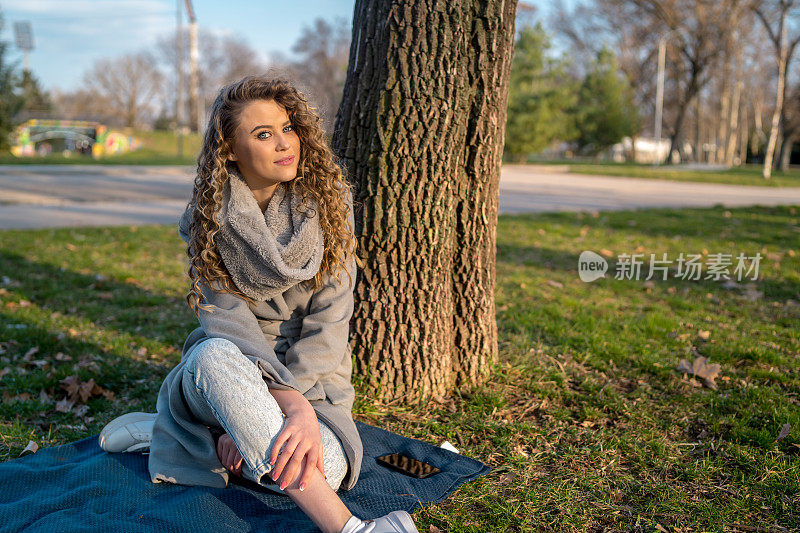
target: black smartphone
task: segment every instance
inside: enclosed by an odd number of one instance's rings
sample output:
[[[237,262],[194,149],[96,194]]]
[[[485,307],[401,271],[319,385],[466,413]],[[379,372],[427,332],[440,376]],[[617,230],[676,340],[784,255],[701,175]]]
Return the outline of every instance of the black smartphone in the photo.
[[[381,456],[377,458],[378,463],[412,477],[419,479],[425,478],[441,472],[440,469],[427,463],[421,461],[407,456],[401,453],[394,453]]]

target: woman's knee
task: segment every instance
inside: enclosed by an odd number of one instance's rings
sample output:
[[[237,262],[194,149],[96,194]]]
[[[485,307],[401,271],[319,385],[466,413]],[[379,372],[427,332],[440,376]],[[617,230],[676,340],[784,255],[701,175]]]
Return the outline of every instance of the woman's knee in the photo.
[[[320,430],[323,443],[323,461],[328,484],[334,491],[338,490],[348,470],[348,463],[341,442],[335,434],[324,422],[320,421]]]
[[[219,369],[224,361],[228,360],[232,356],[237,356],[242,354],[238,346],[228,339],[213,337],[205,340],[196,345],[187,359],[184,368],[194,374],[213,372]]]

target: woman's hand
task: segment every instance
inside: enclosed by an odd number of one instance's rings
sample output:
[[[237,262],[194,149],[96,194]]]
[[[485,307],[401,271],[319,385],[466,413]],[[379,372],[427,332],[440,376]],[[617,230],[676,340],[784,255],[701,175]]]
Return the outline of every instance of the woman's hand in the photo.
[[[233,474],[237,476],[241,476],[241,470],[243,459],[239,451],[231,437],[226,432],[217,440],[217,452],[220,462]]]
[[[282,490],[299,477],[299,486],[302,491],[311,480],[315,468],[319,469],[324,475],[324,466],[321,437],[319,429],[319,423],[314,410],[299,409],[290,412],[285,418],[283,428],[274,441],[270,454],[270,463],[274,463],[273,469],[270,473],[272,479],[279,483]]]

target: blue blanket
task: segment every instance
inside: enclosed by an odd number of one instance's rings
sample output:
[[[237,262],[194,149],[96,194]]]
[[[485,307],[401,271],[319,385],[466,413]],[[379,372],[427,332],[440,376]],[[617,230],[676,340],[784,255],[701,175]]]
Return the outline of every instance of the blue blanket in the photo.
[[[0,464],[0,531],[46,532],[97,531],[133,532],[150,531],[282,531],[313,532],[320,531],[288,496],[276,493],[242,478],[231,477],[232,481],[227,489],[185,486],[165,483],[155,484],[150,481],[147,466],[147,455],[139,453],[110,454],[100,450],[96,434],[73,443],[42,449],[35,453]],[[339,491],[340,497],[352,513],[363,518],[376,518],[398,508],[413,512],[420,508],[443,500],[461,485],[488,473],[492,469],[481,462],[415,439],[411,439],[356,421],[364,446],[364,459],[359,480],[351,491]],[[394,452],[401,452],[441,468],[442,472],[424,479],[415,479],[377,464],[375,457]]]

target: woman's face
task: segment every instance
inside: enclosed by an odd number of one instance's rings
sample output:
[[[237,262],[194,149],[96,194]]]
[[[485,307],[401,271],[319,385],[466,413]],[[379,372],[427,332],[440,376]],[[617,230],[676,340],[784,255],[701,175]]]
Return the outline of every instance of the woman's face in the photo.
[[[237,163],[240,172],[246,180],[251,189],[267,187],[282,182],[290,181],[296,177],[300,150],[300,139],[295,131],[283,106],[272,100],[256,100],[250,102],[243,108],[231,147],[232,153],[227,158]]]

